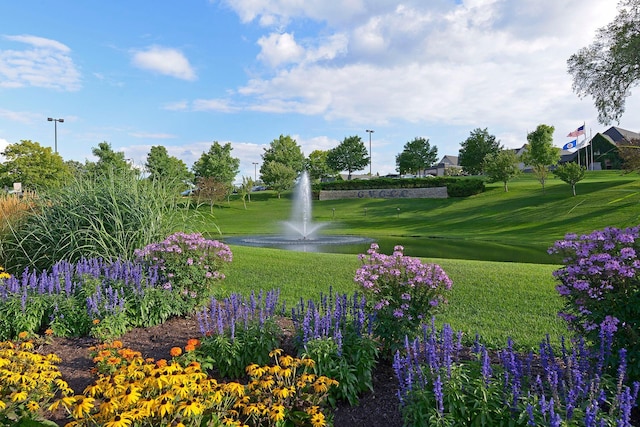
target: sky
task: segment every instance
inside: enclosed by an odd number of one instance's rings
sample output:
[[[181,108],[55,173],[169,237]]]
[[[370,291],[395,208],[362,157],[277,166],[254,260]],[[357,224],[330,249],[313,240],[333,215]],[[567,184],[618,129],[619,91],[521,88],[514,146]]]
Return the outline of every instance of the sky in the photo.
[[[0,149],[27,139],[57,149],[64,160],[95,161],[91,150],[104,140],[141,168],[151,147],[161,145],[190,167],[215,142],[232,144],[232,156],[240,159],[240,172],[236,179],[258,176],[264,150],[281,135],[291,135],[307,157],[314,150],[331,150],[347,137],[359,135],[372,154],[371,171],[383,175],[396,172],[395,158],[414,137],[424,137],[438,149],[438,156],[457,155],[461,144],[475,128],[487,129],[507,148],[520,148],[539,123],[555,126],[554,145],[561,147],[572,139],[565,136],[582,124],[594,134],[610,127],[597,123],[597,113],[591,98],[580,99],[573,91],[566,61],[574,53],[592,42],[597,29],[612,21],[617,14],[615,0],[197,0],[72,1],[19,0],[0,3]],[[635,132],[640,131],[640,94],[632,94],[620,123],[613,124]]]

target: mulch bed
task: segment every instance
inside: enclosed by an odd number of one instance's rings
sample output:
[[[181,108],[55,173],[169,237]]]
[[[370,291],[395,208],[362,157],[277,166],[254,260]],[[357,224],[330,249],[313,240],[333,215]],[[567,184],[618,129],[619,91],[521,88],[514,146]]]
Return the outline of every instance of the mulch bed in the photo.
[[[347,404],[340,405],[335,410],[334,426],[339,427],[362,426],[379,427],[402,427],[402,422],[398,404],[396,380],[391,366],[380,365],[374,371],[374,392],[362,396],[358,406],[352,407]],[[196,316],[188,318],[174,318],[161,325],[149,328],[138,328],[130,331],[120,338],[124,346],[140,352],[142,356],[157,359],[168,358],[171,347],[183,347],[190,338],[199,338],[201,335]],[[99,343],[93,338],[54,338],[51,343],[44,345],[39,351],[43,353],[54,353],[63,360],[58,366],[65,380],[76,393],[81,394],[85,388],[93,382],[95,378],[91,371],[94,366],[90,356],[90,347]],[[60,413],[51,420],[62,426],[71,420]]]

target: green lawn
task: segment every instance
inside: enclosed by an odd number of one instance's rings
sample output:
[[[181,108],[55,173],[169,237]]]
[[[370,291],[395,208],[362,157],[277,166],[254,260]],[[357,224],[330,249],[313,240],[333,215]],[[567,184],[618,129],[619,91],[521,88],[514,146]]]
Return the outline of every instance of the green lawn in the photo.
[[[533,175],[523,175],[509,184],[509,192],[505,194],[501,184],[488,184],[486,192],[469,198],[392,200],[370,199],[314,202],[313,221],[329,223],[328,233],[362,235],[382,239],[391,245],[398,241],[407,247],[405,254],[411,255],[412,246],[431,244],[437,248],[456,240],[461,242],[454,257],[429,256],[427,261],[439,263],[455,282],[449,298],[449,305],[435,318],[438,324],[445,322],[464,332],[469,341],[477,332],[492,346],[502,345],[510,336],[520,348],[536,348],[547,332],[557,344],[561,335],[568,335],[565,326],[556,315],[563,303],[554,289],[556,283],[550,274],[560,265],[513,262],[493,262],[451,258],[472,258],[491,245],[514,245],[542,252],[567,233],[586,233],[609,226],[626,227],[640,224],[640,179],[637,174],[623,175],[616,171],[587,172],[587,178],[577,185],[577,197],[572,197],[570,186],[556,179],[547,181],[545,194]],[[280,289],[282,298],[289,307],[300,299],[316,298],[331,288],[340,293],[352,293],[357,289],[352,280],[359,263],[355,254],[298,253],[272,249],[233,246],[234,260],[222,285],[225,292],[248,293],[253,290]],[[233,235],[280,233],[280,222],[288,220],[291,203],[290,194],[285,194],[281,200],[270,191],[254,193],[246,209],[236,195],[228,202],[214,208],[212,217],[208,207],[199,209],[205,219],[189,222],[193,230],[208,233],[213,239]]]

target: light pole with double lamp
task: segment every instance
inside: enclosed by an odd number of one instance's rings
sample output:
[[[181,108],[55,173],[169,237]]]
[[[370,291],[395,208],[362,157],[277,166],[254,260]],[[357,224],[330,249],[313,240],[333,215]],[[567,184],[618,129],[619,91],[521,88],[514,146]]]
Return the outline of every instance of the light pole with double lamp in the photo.
[[[54,152],[57,153],[57,124],[58,122],[63,123],[64,121],[65,120],[61,118],[55,119],[50,117],[46,120],[51,121],[55,122],[54,123]]]
[[[374,133],[376,131],[367,129],[366,131],[369,135],[369,146],[370,164],[370,170],[369,174],[371,178],[372,175],[372,156],[371,141],[372,133]]]

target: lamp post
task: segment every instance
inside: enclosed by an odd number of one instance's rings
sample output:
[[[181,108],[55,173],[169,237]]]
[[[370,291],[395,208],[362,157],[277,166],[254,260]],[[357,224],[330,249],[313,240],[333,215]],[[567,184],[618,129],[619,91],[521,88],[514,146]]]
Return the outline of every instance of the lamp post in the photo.
[[[57,153],[57,124],[58,122],[63,123],[64,121],[65,120],[61,118],[55,119],[50,117],[46,120],[51,121],[55,122],[54,123],[54,141],[55,143],[54,148],[54,152]]]
[[[257,181],[257,168],[258,162],[252,162],[252,163],[254,166],[254,182]]]
[[[374,133],[376,131],[367,129],[366,131],[369,135],[369,146],[370,164],[370,170],[369,174],[371,178],[372,176],[372,156],[371,141],[372,133]]]

